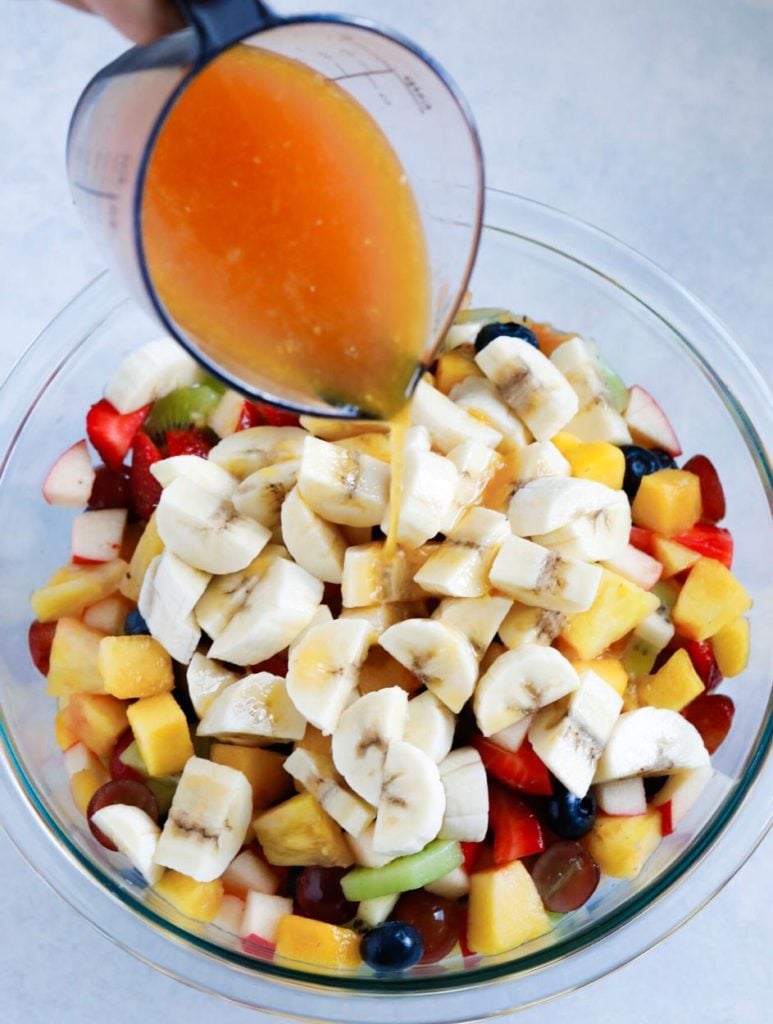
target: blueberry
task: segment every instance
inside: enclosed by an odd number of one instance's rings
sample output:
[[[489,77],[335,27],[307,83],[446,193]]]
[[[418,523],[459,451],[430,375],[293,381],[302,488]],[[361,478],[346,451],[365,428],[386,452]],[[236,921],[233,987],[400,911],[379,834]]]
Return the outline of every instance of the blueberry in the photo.
[[[553,796],[546,802],[546,822],[550,829],[563,839],[577,839],[587,834],[591,829],[596,819],[596,801],[591,791],[581,798],[574,795],[555,780]]]
[[[623,489],[632,503],[637,493],[642,478],[659,470],[666,467],[662,465],[657,451],[646,449],[636,445],[622,445],[621,449],[625,458],[625,471],[623,483]]]
[[[133,609],[126,617],[124,625],[124,631],[126,635],[149,635],[150,632],[144,619],[138,609]]]
[[[676,463],[673,457],[667,452],[661,449],[651,449],[651,453],[658,461],[660,469],[669,468],[676,468]]]
[[[475,350],[479,352],[497,337],[504,335],[517,338],[530,344],[539,349],[538,341],[533,331],[521,323],[509,322],[497,322],[486,324],[479,330],[474,343]]]
[[[368,931],[361,941],[361,954],[364,961],[375,970],[382,972],[400,971],[410,967],[417,963],[423,954],[423,941],[420,933],[413,925],[397,920],[389,920]]]

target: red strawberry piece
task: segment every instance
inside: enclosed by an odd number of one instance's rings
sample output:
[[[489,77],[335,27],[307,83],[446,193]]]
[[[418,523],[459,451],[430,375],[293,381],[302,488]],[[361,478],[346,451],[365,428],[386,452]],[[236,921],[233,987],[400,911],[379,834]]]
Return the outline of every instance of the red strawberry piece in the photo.
[[[541,826],[535,813],[522,798],[504,787],[494,784],[489,789],[490,822],[493,833],[493,857],[495,865],[500,866],[541,852],[546,848]]]
[[[205,432],[196,428],[185,430],[167,430],[165,436],[167,453],[168,457],[183,455],[192,455],[206,458],[212,446]]]
[[[712,558],[721,562],[726,568],[731,569],[733,556],[733,539],[729,531],[709,523],[698,523],[689,530],[672,538],[676,542],[698,553],[704,557]]]
[[[86,422],[88,438],[101,457],[107,467],[114,469],[120,468],[142,424],[150,411],[151,406],[147,405],[135,411],[122,415],[104,398],[91,407],[87,415]]]
[[[713,754],[725,739],[731,727],[735,709],[733,701],[725,695],[713,694],[701,694],[683,709],[682,714],[698,731],[709,754]]]
[[[684,464],[683,469],[699,476],[702,505],[702,519],[709,523],[714,524],[723,519],[726,513],[726,505],[724,491],[718,473],[712,462],[705,455],[699,454],[692,457]]]
[[[633,526],[630,533],[629,541],[632,546],[649,555],[654,555],[654,532],[649,529]]]
[[[548,770],[536,754],[527,738],[517,751],[513,752],[502,749],[489,740],[481,736],[477,736],[472,741],[473,745],[478,751],[488,773],[512,788],[531,794],[548,796],[552,794],[552,787]]]
[[[140,433],[135,437],[132,447],[133,454],[130,475],[133,507],[136,513],[140,518],[145,520],[149,519],[159,502],[162,490],[161,485],[150,472],[150,466],[162,458],[162,454],[150,438],[145,433]]]
[[[30,655],[34,665],[42,675],[46,676],[49,670],[50,654],[57,623],[55,621],[43,623],[36,621],[31,622],[28,633],[28,640]]]
[[[95,477],[88,504],[90,510],[118,509],[129,508],[131,503],[130,470],[126,467],[122,466],[117,469],[112,469],[106,466],[101,466],[96,469]]]
[[[110,757],[108,766],[111,778],[114,780],[129,780],[139,782],[146,782],[144,778],[140,772],[126,764],[122,761],[120,756],[133,741],[134,737],[131,729],[127,729],[117,742]]]
[[[464,870],[469,874],[474,871],[482,853],[485,845],[483,841],[477,842],[469,841],[460,843],[461,848],[464,859],[463,864]]]
[[[237,424],[236,432],[256,426],[264,425],[266,421],[264,419],[259,408],[253,402],[245,401]]]
[[[707,691],[713,690],[721,683],[723,679],[716,662],[710,642],[706,641],[698,641],[679,637],[676,645],[683,648],[687,651],[696,672],[701,679]]]
[[[253,403],[266,424],[276,426],[299,426],[299,415],[272,404],[260,402]]]

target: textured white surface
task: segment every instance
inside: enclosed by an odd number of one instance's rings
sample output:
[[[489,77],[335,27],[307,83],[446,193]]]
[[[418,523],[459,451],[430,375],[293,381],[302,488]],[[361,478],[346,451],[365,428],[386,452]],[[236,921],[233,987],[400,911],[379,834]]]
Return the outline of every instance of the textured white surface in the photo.
[[[487,157],[489,182],[550,203],[606,229],[652,257],[716,311],[769,377],[773,366],[769,337],[773,313],[773,0],[564,0],[449,0],[391,0],[387,3],[346,0],[315,7],[382,17],[428,48],[453,72],[476,112]],[[70,111],[88,77],[124,46],[108,27],[41,0],[0,0],[0,239],[1,379],[22,350],[71,295],[102,268],[68,201],[62,151]],[[8,1024],[74,1024],[84,1020],[188,1022],[210,1014],[222,1024],[246,1024],[263,1018],[184,988],[130,958],[90,929],[33,875],[5,837],[0,835],[1,1018]],[[773,990],[768,958],[773,942],[769,898],[772,847],[770,840],[697,918],[640,960],[582,992],[518,1016],[519,1022],[709,1023],[769,1021]],[[277,9],[296,12],[315,5],[279,1]]]

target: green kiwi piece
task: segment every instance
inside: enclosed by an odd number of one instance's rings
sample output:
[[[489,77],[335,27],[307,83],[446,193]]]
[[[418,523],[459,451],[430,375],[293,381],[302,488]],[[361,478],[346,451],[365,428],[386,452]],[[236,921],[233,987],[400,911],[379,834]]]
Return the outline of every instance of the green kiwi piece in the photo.
[[[201,428],[206,426],[208,416],[220,401],[222,390],[218,387],[213,386],[214,382],[191,385],[176,389],[156,402],[142,428],[155,440],[162,441],[167,430],[184,430],[196,427]]]

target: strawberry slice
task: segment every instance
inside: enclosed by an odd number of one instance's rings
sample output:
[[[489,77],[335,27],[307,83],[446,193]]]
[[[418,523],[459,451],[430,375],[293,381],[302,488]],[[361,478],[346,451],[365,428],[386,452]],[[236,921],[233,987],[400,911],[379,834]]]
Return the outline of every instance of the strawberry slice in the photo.
[[[265,421],[257,405],[249,401],[244,401],[242,409],[236,427],[236,432],[257,426],[264,425]]]
[[[689,530],[670,539],[698,553],[704,557],[712,558],[721,562],[726,568],[731,569],[733,557],[733,538],[728,530],[709,523],[698,523]]]
[[[86,420],[87,434],[90,441],[101,457],[106,466],[112,469],[119,469],[131,447],[135,437],[152,407],[147,405],[133,412],[121,415],[106,399],[102,399],[90,408]]]
[[[726,513],[726,505],[725,496],[719,476],[712,462],[704,455],[699,454],[692,457],[684,464],[683,469],[699,476],[702,506],[702,519],[709,523],[714,524],[723,519]]]
[[[42,675],[46,676],[49,670],[50,656],[54,635],[57,625],[56,621],[42,623],[36,620],[31,623],[28,633],[28,640],[30,655],[34,665]]]
[[[552,794],[552,786],[547,768],[535,753],[529,741],[525,739],[520,748],[515,752],[504,750],[486,738],[479,735],[473,739],[472,744],[478,751],[488,773],[512,788],[535,795],[548,796]]]
[[[274,426],[299,426],[299,415],[271,404],[260,402],[252,403],[262,417],[263,423]]]
[[[165,432],[166,447],[168,457],[183,455],[192,455],[206,458],[212,446],[205,432],[200,429],[192,428],[187,430],[169,430]]]
[[[652,530],[635,526],[631,526],[629,541],[632,546],[649,555],[654,556],[654,534]]]
[[[691,660],[693,666],[708,692],[714,689],[721,683],[723,679],[716,662],[710,641],[697,641],[681,637],[675,637],[670,646],[674,649],[682,648],[686,650]]]
[[[162,454],[150,438],[145,433],[137,433],[132,445],[132,462],[130,472],[130,481],[132,496],[132,504],[137,515],[144,520],[149,519],[157,506],[161,496],[162,488],[160,484],[150,472],[150,466],[162,458]]]
[[[460,845],[464,859],[463,864],[465,870],[469,875],[474,871],[482,853],[485,845],[483,841],[476,842],[472,841],[463,842]]]
[[[493,857],[495,865],[500,866],[531,855],[540,853],[546,848],[541,826],[534,811],[518,795],[496,784],[489,788],[490,814],[490,822],[494,837],[493,846]]]

